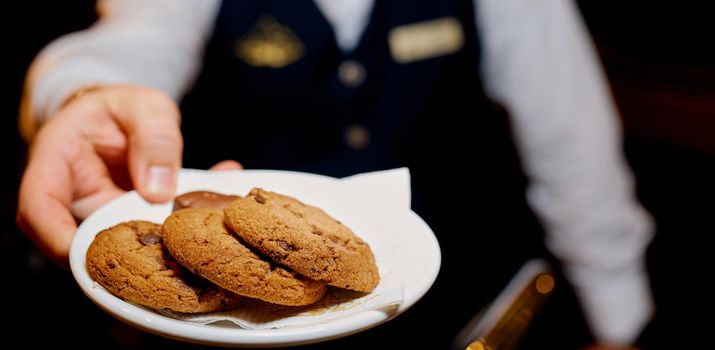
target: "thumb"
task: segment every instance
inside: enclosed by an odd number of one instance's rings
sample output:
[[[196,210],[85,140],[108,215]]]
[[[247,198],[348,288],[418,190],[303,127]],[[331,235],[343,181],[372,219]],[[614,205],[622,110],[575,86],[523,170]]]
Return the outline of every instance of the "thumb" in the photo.
[[[113,104],[112,109],[116,118],[126,132],[128,139],[128,167],[135,189],[147,200],[153,202],[163,202],[172,199],[175,191],[177,171],[181,166],[181,158],[183,147],[183,141],[180,130],[180,114],[176,103],[168,96],[157,90],[145,88],[129,87],[126,92],[112,100]]]

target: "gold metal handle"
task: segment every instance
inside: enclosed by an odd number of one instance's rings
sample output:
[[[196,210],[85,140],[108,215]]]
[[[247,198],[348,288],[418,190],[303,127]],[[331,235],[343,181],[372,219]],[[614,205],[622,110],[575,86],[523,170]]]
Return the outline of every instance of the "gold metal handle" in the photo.
[[[466,350],[512,350],[516,348],[521,337],[528,327],[538,310],[555,288],[555,276],[549,265],[544,260],[531,260],[524,265],[507,286],[497,297],[492,304],[463,330],[458,339],[462,338],[462,344],[467,343]]]

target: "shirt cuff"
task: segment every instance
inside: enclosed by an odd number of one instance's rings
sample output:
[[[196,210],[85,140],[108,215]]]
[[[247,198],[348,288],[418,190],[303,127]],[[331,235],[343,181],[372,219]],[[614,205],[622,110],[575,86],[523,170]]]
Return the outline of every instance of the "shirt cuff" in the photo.
[[[31,90],[31,117],[35,123],[41,123],[58,111],[67,99],[77,90],[90,85],[98,85],[127,82],[131,81],[120,70],[113,67],[105,62],[101,62],[89,59],[73,59],[63,63],[40,75]]]
[[[596,341],[603,344],[619,346],[628,346],[634,343],[653,315],[655,309],[651,292],[650,285],[644,265],[640,264],[637,268],[627,271],[615,272],[607,272],[565,271],[574,283],[575,291],[578,296]]]

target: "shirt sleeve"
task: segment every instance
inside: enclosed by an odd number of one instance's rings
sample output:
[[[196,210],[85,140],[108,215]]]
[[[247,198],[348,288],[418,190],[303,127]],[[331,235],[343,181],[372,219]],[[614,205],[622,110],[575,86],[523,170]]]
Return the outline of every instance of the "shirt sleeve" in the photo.
[[[546,230],[546,246],[563,262],[565,274],[573,285],[595,337],[600,342],[616,345],[625,345],[633,343],[653,314],[654,307],[644,261],[645,250],[652,237],[653,226],[652,219],[635,198],[634,181],[623,155],[620,125],[604,76],[578,10],[571,0],[475,0],[475,8],[482,49],[481,72],[488,96],[505,105],[511,116],[514,138],[525,171],[530,179],[526,197]]]
[[[42,50],[31,66],[27,77],[21,117],[21,128],[26,137],[33,133],[36,125],[53,114],[74,91],[89,85],[117,83],[134,83],[161,89],[177,100],[186,92],[199,71],[204,45],[212,30],[219,5],[219,0],[102,0],[96,5],[101,18],[86,30],[66,35],[54,41]]]

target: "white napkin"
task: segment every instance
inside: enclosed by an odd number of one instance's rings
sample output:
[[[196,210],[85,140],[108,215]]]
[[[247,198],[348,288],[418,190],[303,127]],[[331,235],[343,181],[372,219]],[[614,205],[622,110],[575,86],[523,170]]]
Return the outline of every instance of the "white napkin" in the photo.
[[[167,311],[159,311],[168,316],[185,321],[207,324],[222,321],[228,321],[247,329],[264,329],[309,326],[342,319],[364,311],[376,311],[385,312],[388,316],[396,310],[403,300],[404,286],[397,275],[399,261],[394,258],[393,250],[401,243],[392,235],[384,234],[379,239],[369,242],[374,253],[381,277],[381,281],[377,288],[370,293],[360,293],[331,287],[325,297],[315,304],[303,307],[291,307],[276,305],[255,300],[248,300],[236,309],[228,311],[199,314],[184,314]],[[350,203],[370,203],[370,212],[383,218],[391,216],[400,217],[410,210],[410,180],[409,171],[405,168],[361,174],[342,179],[338,183],[338,191]],[[355,227],[351,227],[359,236],[360,232]],[[324,208],[329,214],[331,208]]]

